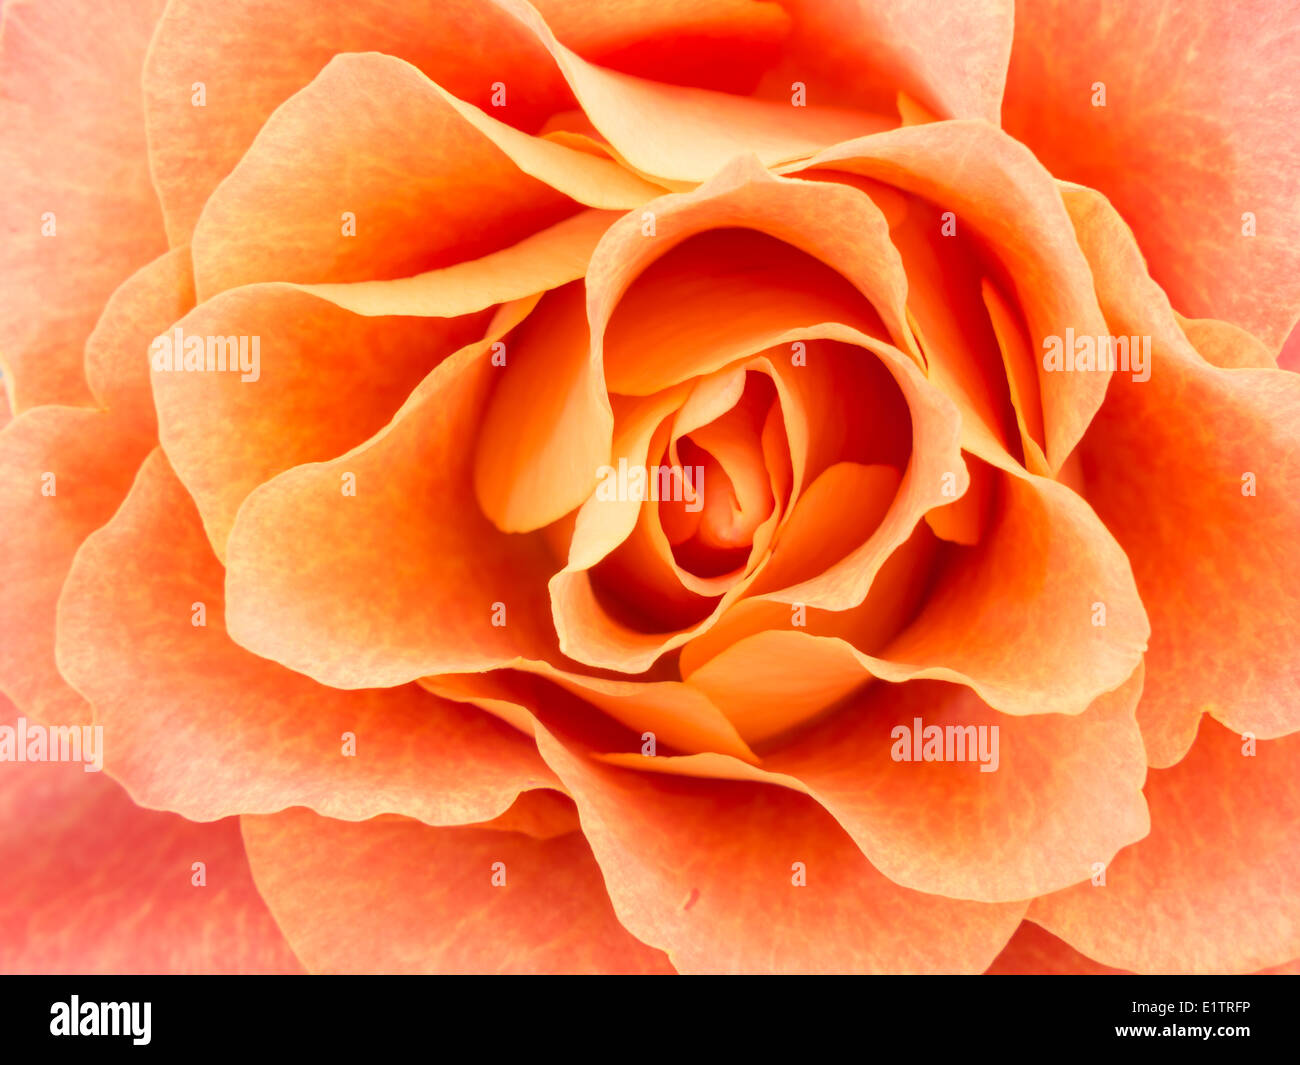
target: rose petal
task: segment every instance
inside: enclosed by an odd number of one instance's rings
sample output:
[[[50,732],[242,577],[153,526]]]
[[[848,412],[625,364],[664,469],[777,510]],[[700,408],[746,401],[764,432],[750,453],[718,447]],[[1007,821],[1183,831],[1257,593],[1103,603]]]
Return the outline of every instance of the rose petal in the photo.
[[[693,386],[683,385],[644,397],[625,397],[614,395],[609,396],[614,415],[614,433],[609,466],[616,471],[624,460],[629,468],[654,465],[649,457],[651,439],[664,421],[685,402]],[[609,554],[631,534],[640,515],[641,501],[627,493],[628,498],[608,500],[591,496],[578,511],[568,553],[568,566],[574,569],[588,569]]]
[[[58,672],[54,656],[56,603],[75,553],[85,537],[109,519],[129,489],[135,471],[152,444],[148,435],[120,418],[101,411],[40,406],[9,423],[0,434],[0,535],[6,547],[0,554],[0,585],[6,591],[0,599],[0,684],[25,712],[55,724],[89,723],[90,709]]]
[[[188,248],[181,247],[171,251],[138,270],[113,293],[85,346],[85,371],[92,393],[102,407],[151,436],[156,435],[156,418],[149,363],[150,345],[156,336],[194,308],[193,282]]]
[[[407,278],[335,284],[293,286],[323,298],[355,314],[368,316],[405,315],[452,318],[560,287],[585,275],[593,250],[617,213],[585,210],[497,252]]]
[[[1256,334],[1275,352],[1300,313],[1300,228],[1293,180],[1277,180],[1300,169],[1300,148],[1294,135],[1294,114],[1300,98],[1294,75],[1295,39],[1300,30],[1300,11],[1293,5],[1256,0],[1230,5],[1147,2],[1140,7],[1102,0],[1020,0],[1003,114],[1005,129],[1028,145],[1055,175],[1105,192],[1134,230],[1152,273],[1184,315],[1228,320]],[[1245,212],[1251,213],[1257,235],[1244,236]],[[1094,106],[1099,82],[1105,86],[1105,106]]]
[[[760,745],[811,719],[872,679],[847,647],[837,644],[816,642],[797,632],[770,630],[747,636],[694,669],[689,678],[690,685],[705,694],[713,705],[718,706],[750,745]]]
[[[1007,362],[1000,347],[998,334],[982,294],[990,258],[974,228],[958,222],[948,203],[931,202],[868,179],[840,173],[839,180],[851,180],[888,212],[891,240],[898,249],[908,281],[908,318],[923,352],[929,375],[961,409],[965,447],[975,450],[975,434],[981,430],[1003,449],[1017,456],[1016,412],[1010,392]],[[903,203],[889,212],[892,199]],[[1008,316],[1019,317],[1018,306]],[[1033,389],[1039,391],[1035,374]]]
[[[547,678],[571,694],[583,699],[624,725],[640,738],[648,730],[654,734],[657,742],[684,752],[715,751],[752,763],[758,761],[732,724],[697,685],[639,679],[632,681],[612,680],[559,670],[546,663],[521,662],[515,664],[517,668]]]
[[[706,662],[729,649],[738,648],[747,637],[771,630],[789,630],[798,615],[803,633],[838,637],[861,651],[874,654],[913,617],[928,591],[930,569],[939,543],[927,524],[919,524],[907,541],[891,554],[878,571],[862,604],[845,610],[824,610],[805,604],[790,604],[758,597],[740,599],[712,626],[684,645],[679,661],[680,672],[687,679]]]
[[[254,886],[236,821],[201,824],[137,807],[114,781],[77,763],[4,763],[0,771],[0,862],[0,968],[9,973],[53,974],[298,973],[302,971]],[[17,714],[0,696],[0,726],[16,728]],[[204,885],[194,885],[197,862],[203,862]]]
[[[9,181],[0,208],[0,231],[5,234],[0,260],[0,348],[14,412],[43,404],[91,405],[82,365],[82,348],[111,292],[131,273],[167,249],[147,163],[139,82],[145,51],[163,5],[159,0],[142,0],[90,10],[69,0],[7,6],[0,41],[0,126],[5,130],[0,166]]]
[[[60,667],[94,705],[96,723],[104,727],[107,768],[141,804],[173,810],[200,821],[236,813],[273,812],[294,804],[353,821],[393,811],[437,825],[486,820],[503,813],[521,791],[553,783],[530,742],[515,731],[472,708],[442,700],[416,687],[347,692],[330,689],[248,653],[227,638],[223,616],[223,573],[206,542],[196,511],[159,451],[146,461],[130,494],[111,522],[85,542],[71,571],[59,606]],[[201,603],[203,625],[194,624]]]
[[[961,686],[916,682],[900,686],[877,683],[844,701],[829,716],[765,753],[761,766],[714,754],[646,758],[612,750],[595,755],[600,762],[659,774],[774,784],[811,797],[835,818],[873,865],[900,887],[979,902],[1010,902],[1090,877],[1097,862],[1145,835],[1150,825],[1141,789],[1146,770],[1140,732],[1133,717],[1142,680],[1137,674],[1118,692],[1103,696],[1084,716],[1038,715],[1017,718],[999,715]],[[832,662],[830,652],[845,645],[788,632],[767,632],[769,659],[800,661],[831,681],[847,675],[847,654]],[[1000,730],[954,734],[951,756],[926,762],[918,754],[929,726]],[[989,777],[976,765],[976,761],[995,767]]]
[[[709,179],[735,156],[753,153],[765,166],[801,158],[832,144],[888,127],[888,120],[870,113],[809,104],[794,109],[791,102],[747,98],[696,88],[655,82],[594,66],[560,43],[531,4],[518,0],[494,0],[497,6],[515,16],[550,53],[590,122],[635,171],[670,181],[700,182]]]
[[[1278,365],[1289,370],[1300,372],[1300,322],[1291,332],[1278,355]]]
[[[1187,339],[1202,357],[1214,365],[1224,369],[1254,368],[1261,369],[1278,369],[1278,360],[1256,337],[1242,329],[1229,323],[1211,319],[1187,319],[1175,312],[1175,316]]]
[[[981,237],[1005,270],[1036,351],[1046,336],[1064,337],[1068,327],[1078,336],[1100,336],[1106,333],[1086,261],[1079,249],[1054,180],[1023,145],[983,122],[941,122],[897,129],[831,148],[810,159],[806,167],[838,170],[878,180],[915,194],[954,214],[957,226],[971,229]],[[1058,471],[1083,434],[1105,395],[1109,373],[1048,373],[1038,369],[1045,428],[1047,460]],[[952,359],[932,359],[931,374],[945,389],[961,380]],[[963,445],[976,451],[969,438]]]
[[[477,828],[511,832],[517,832],[545,840],[581,830],[574,802],[561,792],[550,788],[540,788],[520,793],[507,811],[494,819],[477,824]]]
[[[577,832],[549,839],[474,827],[434,828],[391,815],[360,823],[331,820],[298,808],[269,816],[241,819],[255,880],[286,935],[309,971],[326,973],[671,973],[665,956],[634,939],[616,920],[586,840]]]
[[[1050,472],[1043,449],[1044,427],[1042,400],[1038,380],[1037,365],[1024,326],[998,286],[986,277],[982,284],[982,294],[1000,349],[1011,401],[1015,414],[1026,467],[1032,472],[1045,476]]]
[[[571,106],[571,98],[545,52],[506,14],[483,0],[445,0],[399,13],[383,0],[322,0],[305,9],[297,0],[173,0],[161,20],[145,66],[143,79],[149,138],[149,157],[173,245],[186,243],[212,190],[236,165],[274,110],[311,81],[334,57],[343,53],[376,52],[411,61],[450,93],[523,129],[533,129],[558,106]],[[204,84],[205,106],[193,105],[196,79]],[[498,83],[506,86],[506,97],[499,109],[491,104]],[[328,135],[334,117],[315,126],[316,137]],[[330,214],[330,232],[338,233],[337,213]]]
[[[838,611],[861,604],[883,562],[907,539],[925,511],[942,502],[944,473],[950,473],[959,491],[965,489],[965,472],[957,447],[958,423],[951,402],[924,380],[914,362],[896,351],[849,328],[827,324],[775,338],[775,350],[786,349],[793,338],[826,339],[866,348],[881,361],[906,399],[911,416],[914,452],[893,507],[871,537],[823,573],[794,585],[763,592],[767,598]],[[647,670],[660,656],[695,637],[709,627],[761,577],[761,568],[736,583],[717,600],[708,615],[667,631],[647,632],[619,618],[598,598],[591,571],[577,569],[571,564],[551,580],[554,621],[563,653],[585,664],[629,672]],[[810,366],[793,367],[760,356],[745,366],[766,371],[776,380],[783,411],[787,411],[787,426],[796,479],[815,474],[838,459],[834,448],[844,446],[844,436],[833,422],[818,415],[831,400],[818,385],[837,380]]]
[[[1145,789],[1153,827],[1149,837],[1120,853],[1106,869],[1104,887],[1086,883],[1034,901],[1031,918],[1096,961],[1141,973],[1243,973],[1281,964],[1300,954],[1300,753],[1300,735],[1259,742],[1254,756],[1245,756],[1246,742],[1215,722],[1205,721],[1189,754],[1174,768],[1151,771]]]
[[[215,550],[222,556],[238,509],[253,489],[298,464],[333,458],[362,443],[386,425],[426,374],[446,356],[483,335],[484,316],[447,319],[416,317],[361,317],[317,296],[286,285],[264,284],[229,290],[203,303],[164,333],[176,365],[157,370],[157,356],[151,352],[153,394],[159,418],[159,439],[174,469],[196,501]],[[180,365],[186,347],[197,337],[215,368],[204,372],[187,371]]]
[[[1007,64],[1012,45],[1013,6],[1010,0],[986,0],[977,4],[956,5],[928,0],[908,0],[882,5],[853,0],[781,0],[794,19],[794,32],[783,50],[787,59],[770,80],[803,75],[809,83],[809,99],[829,98],[835,102],[887,111],[901,88],[944,118],[981,118],[997,123]]]
[[[1080,713],[1102,694],[1120,687],[1141,661],[1151,631],[1125,555],[1093,510],[1070,487],[1021,471],[1003,457],[994,516],[978,545],[951,545],[933,593],[915,620],[869,663],[874,675],[893,681],[929,678],[967,684],[991,706],[1008,714]]]
[[[654,272],[652,264],[696,235],[734,228],[757,231],[809,256],[843,275],[871,304],[895,344],[912,355],[916,351],[903,314],[907,285],[900,258],[889,240],[886,218],[867,196],[843,186],[813,184],[774,177],[749,156],[731,162],[697,190],[652,201],[640,217],[630,213],[611,227],[593,255],[588,277],[588,311],[595,355],[605,358],[606,329],[611,331],[608,376],[611,391],[645,395],[765,349],[796,328],[834,320],[872,332],[862,306],[854,307],[850,293],[830,275],[778,245],[760,238],[715,236],[701,241],[683,257],[696,292],[686,298],[682,318],[647,324],[646,312],[665,297],[685,296],[667,270]],[[636,300],[636,281],[649,273],[642,303],[630,306],[626,324],[632,330],[652,329],[648,338],[616,332],[616,315],[626,294]],[[699,286],[730,303],[746,302],[738,321],[718,313],[717,304],[700,298]],[[779,295],[783,274],[797,272],[810,278],[794,295]],[[667,372],[645,373],[646,359],[655,367],[663,356],[670,360]],[[759,256],[769,261],[772,273],[746,265]],[[646,214],[653,216],[653,237],[645,236]],[[842,307],[855,315],[847,320],[833,312]],[[763,309],[769,295],[774,302],[770,312]]]
[[[658,204],[655,239],[648,238],[626,220],[613,227],[593,258],[590,289],[598,297],[608,273],[644,266],[621,293],[601,302],[609,312],[601,344],[607,382],[611,392],[643,397],[720,369],[742,357],[768,347],[776,337],[801,327],[836,321],[870,335],[885,336],[880,321],[863,292],[833,266],[818,259],[817,228],[810,217],[806,251],[749,228],[725,228],[688,235],[668,250],[661,246],[678,235],[659,237],[660,228],[676,230],[675,216],[682,200]],[[897,268],[882,254],[878,262],[858,262],[855,274],[862,279]],[[904,283],[900,272],[896,282],[900,318]],[[840,216],[851,208],[847,197],[839,197]],[[803,196],[805,207],[815,202],[810,195]],[[883,243],[885,236],[882,226],[876,231]],[[863,204],[863,225],[870,206]]]
[[[1034,922],[1025,920],[988,970],[985,975],[1126,975],[1125,971],[1100,964],[1085,956]]]
[[[1300,675],[1289,642],[1276,637],[1300,623],[1300,583],[1287,555],[1300,521],[1300,469],[1294,431],[1300,415],[1300,377],[1284,371],[1264,369],[1221,370],[1208,364],[1191,349],[1160,290],[1151,282],[1130,232],[1102,197],[1085,189],[1065,188],[1065,198],[1094,271],[1111,330],[1118,335],[1152,336],[1149,381],[1120,372],[1081,450],[1088,497],[1129,558],[1153,627],[1141,715],[1151,765],[1164,767],[1178,761],[1190,746],[1200,714],[1207,711],[1231,729],[1269,739],[1300,729]],[[1255,494],[1247,495],[1246,474],[1252,474]]]
[[[594,7],[583,0],[536,0],[534,5],[559,40],[596,65],[661,82],[702,87],[744,95],[750,94],[763,70],[771,64],[790,31],[790,17],[776,4],[757,4],[749,0],[659,0],[651,5],[638,0],[611,0]]]
[[[788,519],[777,534],[771,558],[752,588],[753,594],[782,589],[811,580],[831,569],[870,540],[885,520],[897,497],[901,479],[898,471],[889,465],[840,462],[823,469],[799,498]]]
[[[974,972],[986,969],[1018,924],[1025,903],[989,905],[920,894],[897,886],[875,870],[828,815],[808,799],[785,789],[756,784],[678,779],[605,766],[572,753],[539,726],[538,747],[571,792],[620,920],[637,938],[665,950],[681,972]],[[805,886],[795,886],[800,864],[804,867]]]
[[[485,516],[505,533],[529,532],[550,524],[581,505],[596,487],[598,471],[609,459],[614,420],[606,392],[601,364],[593,358],[585,312],[585,290],[576,283],[546,295],[506,344],[505,365],[497,367],[495,386],[476,434],[474,472],[475,496]]]
[[[977,544],[989,528],[1002,474],[996,468],[973,455],[963,454],[970,482],[966,492],[952,502],[932,509],[925,514],[925,522],[937,536],[947,541],[967,546]]]
[[[1108,861],[1123,847],[1143,837],[1150,827],[1141,788],[1146,775],[1144,752],[1134,713],[1142,687],[1141,669],[1116,692],[1101,696],[1082,716],[1040,714],[1018,717],[996,713],[967,688],[925,682],[872,686],[829,719],[763,760],[766,770],[798,780],[839,822],[880,871],[901,886],[950,897],[997,903],[1029,898],[1090,877],[1094,861]],[[978,733],[965,732],[967,762],[894,760],[899,744],[914,743],[917,718],[923,726],[998,728],[996,752],[990,731],[974,765]]]
[[[530,176],[455,110],[418,69],[391,56],[339,55],[310,84],[274,113],[234,170],[214,191],[197,223],[192,242],[197,291],[202,299],[236,286],[263,281],[334,283],[401,277],[471,259],[501,249],[575,212],[578,205],[553,187]],[[574,166],[597,167],[600,160],[558,145],[547,145]]]
[[[526,310],[516,307],[480,342],[443,361],[420,385],[390,424],[356,450],[331,461],[294,467],[255,490],[242,505],[227,545],[227,625],[235,642],[333,687],[391,687],[427,675],[493,668],[519,657],[545,660],[555,644],[545,581],[558,565],[542,535],[501,534],[479,511],[472,494],[472,455],[465,446],[481,421],[482,408],[502,368],[491,365],[490,347]],[[312,550],[302,552],[303,530],[310,530]],[[342,494],[354,483],[355,495]]]

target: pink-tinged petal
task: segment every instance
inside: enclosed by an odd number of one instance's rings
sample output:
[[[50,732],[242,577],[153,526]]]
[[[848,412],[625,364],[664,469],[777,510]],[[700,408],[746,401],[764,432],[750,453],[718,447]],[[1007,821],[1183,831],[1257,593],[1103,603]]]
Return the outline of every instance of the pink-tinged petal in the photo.
[[[997,123],[1012,38],[1013,0],[985,0],[970,4],[953,4],[938,0],[905,0],[884,4],[861,0],[779,0],[794,20],[793,31],[782,52],[788,57],[768,80],[789,91],[784,83],[793,78],[807,81],[809,101],[824,100],[891,113],[898,91],[903,90],[942,118],[980,118]]]
[[[194,308],[194,295],[189,250],[178,247],[138,270],[113,293],[85,346],[85,369],[90,388],[99,405],[150,435],[156,435],[156,415],[150,374],[149,349],[156,336]]]
[[[413,62],[448,92],[521,129],[534,129],[557,107],[572,107],[571,97],[545,51],[509,16],[483,0],[446,0],[400,10],[382,0],[321,0],[306,7],[296,0],[172,0],[162,18],[146,63],[143,80],[149,138],[149,157],[173,245],[187,242],[203,207],[217,184],[233,169],[277,107],[309,83],[337,54],[373,51]],[[315,128],[316,136],[329,136],[337,118],[330,114]],[[506,86],[505,98],[497,108],[492,102],[498,83]],[[204,105],[195,106],[196,82],[203,83]],[[331,216],[331,232],[338,234],[337,212]]]
[[[522,833],[470,827],[435,828],[392,815],[358,823],[331,820],[298,808],[268,816],[241,819],[256,882],[290,943],[309,970],[320,973],[672,973],[665,955],[635,940],[616,918],[588,844],[579,832],[542,840]]]
[[[167,249],[159,206],[151,184],[145,143],[140,77],[145,51],[163,6],[160,0],[131,0],[125,3],[87,7],[72,0],[16,1],[6,7],[0,39],[0,170],[6,174],[6,191],[0,203],[0,352],[15,413],[40,404],[90,405],[81,352],[107,298],[127,276]]]
[[[1145,791],[1151,814],[1152,834],[1119,854],[1106,868],[1104,886],[1087,883],[1035,900],[1028,916],[1082,952],[1104,964],[1146,973],[1247,973],[1282,964],[1300,954],[1300,734],[1254,744],[1206,719],[1190,752],[1177,766],[1150,772]]]
[[[1020,921],[1026,903],[982,904],[922,894],[898,886],[874,869],[829,815],[806,797],[784,788],[751,783],[695,780],[610,767],[573,753],[539,726],[538,747],[572,795],[620,921],[638,938],[667,952],[676,968],[686,973],[773,972],[980,972],[987,968]]]
[[[107,412],[49,407],[30,412],[0,437],[0,528],[9,547],[0,563],[0,584],[7,590],[0,607],[0,683],[28,713],[58,721],[88,719],[89,707],[60,677],[54,663],[55,605],[74,553],[88,534],[107,521],[126,494],[139,465],[155,441],[155,418],[149,386],[148,340],[192,305],[187,252],[178,249],[139,269],[114,292],[86,344],[85,365],[91,392]]]
[[[898,129],[833,147],[812,158],[806,165],[819,171],[836,170],[873,179],[917,195],[942,212],[951,212],[959,232],[971,231],[979,236],[1007,277],[1006,296],[1016,298],[1034,351],[1043,351],[1042,342],[1049,337],[1064,337],[1068,328],[1077,336],[1100,336],[1106,333],[1087,262],[1077,246],[1071,222],[1052,177],[1024,146],[984,122],[938,122]],[[1047,460],[1058,472],[1082,436],[1105,395],[1109,373],[1047,373],[1037,361]],[[930,358],[932,379],[944,386],[966,391],[955,350],[941,344]],[[998,438],[992,427],[972,421],[970,430],[982,429]],[[963,445],[975,450],[970,438]]]
[[[1278,360],[1261,341],[1246,331],[1229,323],[1212,319],[1189,319],[1174,313],[1188,341],[1205,360],[1222,369],[1278,369]]]
[[[59,674],[54,657],[56,604],[75,553],[86,537],[110,518],[128,491],[137,468],[152,445],[150,436],[113,415],[101,411],[41,406],[11,421],[0,434],[0,541],[5,544],[0,563],[0,685],[25,712],[54,723],[81,723],[90,721],[90,708]]]
[[[1278,355],[1278,366],[1293,371],[1300,372],[1300,322],[1292,330]]]
[[[136,806],[114,781],[75,762],[14,763],[0,762],[0,898],[0,969],[7,973],[74,974],[301,973],[301,969],[254,886],[237,821],[202,824]],[[17,728],[18,715],[0,696],[0,726]]]
[[[1006,946],[984,975],[1126,975],[1125,971],[1100,964],[1087,957],[1034,922],[1026,920],[1022,923]]]
[[[96,724],[104,726],[107,770],[141,803],[207,821],[235,813],[274,812],[296,804],[352,821],[394,811],[435,825],[484,821],[502,814],[522,791],[554,783],[529,739],[475,708],[443,700],[413,685],[390,689],[339,692],[246,652],[229,639],[224,624],[223,571],[208,546],[196,510],[159,451],[146,461],[129,496],[112,520],[82,545],[59,603],[60,667],[94,707]]]
[[[1294,58],[1300,45],[1300,7],[1274,0],[1189,4],[1161,0],[1135,5],[1116,0],[1022,0],[1017,4],[1015,35],[1003,112],[1004,128],[1031,148],[1056,176],[1103,191],[1133,229],[1152,272],[1179,311],[1190,316],[1228,320],[1258,336],[1276,352],[1300,315],[1300,216],[1295,209],[1300,147],[1293,130],[1300,97]]]
[[[1277,637],[1300,625],[1300,578],[1289,557],[1300,522],[1300,452],[1295,443],[1300,414],[1300,376],[1277,369],[1218,369],[1193,351],[1158,287],[1150,280],[1129,230],[1102,197],[1085,189],[1063,188],[1093,270],[1113,334],[1150,337],[1149,379],[1118,371],[1106,402],[1080,451],[1088,498],[1129,557],[1153,629],[1140,717],[1152,766],[1176,763],[1192,742],[1200,715],[1205,711],[1233,730],[1271,739],[1300,729],[1300,668],[1288,641]]]

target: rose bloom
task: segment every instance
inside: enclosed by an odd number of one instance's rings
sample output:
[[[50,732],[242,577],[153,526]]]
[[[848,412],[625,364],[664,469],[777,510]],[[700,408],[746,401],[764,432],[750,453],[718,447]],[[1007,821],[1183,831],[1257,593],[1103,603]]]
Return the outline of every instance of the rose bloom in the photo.
[[[0,969],[13,972],[1250,972],[1300,967],[1300,575],[1287,553],[1300,529],[1300,382],[1294,326],[1300,305],[1300,8],[1284,0],[1124,3],[1117,0],[608,0],[347,0],[7,0],[0,47],[4,420],[0,441],[0,688]]]

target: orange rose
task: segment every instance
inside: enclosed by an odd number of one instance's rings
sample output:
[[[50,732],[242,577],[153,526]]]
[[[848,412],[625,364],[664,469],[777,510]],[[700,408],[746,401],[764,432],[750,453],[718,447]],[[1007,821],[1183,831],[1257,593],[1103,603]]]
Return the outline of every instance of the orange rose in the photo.
[[[138,0],[124,12],[65,0],[9,0],[0,44],[5,300],[0,346],[12,419],[0,435],[2,558],[0,801],[10,833],[0,844],[0,967],[8,971],[1256,972],[1300,959],[1300,703],[1294,654],[1300,583],[1283,553],[1300,524],[1300,377],[1277,364],[1300,307],[1295,5],[1285,4],[940,3],[448,0],[400,12],[380,1]]]

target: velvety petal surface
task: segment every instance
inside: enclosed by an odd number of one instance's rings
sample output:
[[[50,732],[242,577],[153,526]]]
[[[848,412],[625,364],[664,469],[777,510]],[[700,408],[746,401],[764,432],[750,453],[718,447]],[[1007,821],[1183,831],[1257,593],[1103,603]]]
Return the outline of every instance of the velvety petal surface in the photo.
[[[105,773],[89,773],[77,762],[13,763],[0,763],[0,894],[6,901],[0,913],[0,968],[7,973],[90,974],[298,973],[302,971],[253,883],[237,821],[230,819],[200,825],[176,815],[139,808]],[[0,725],[16,728],[14,708],[0,697]],[[197,862],[203,862],[204,885],[195,886]]]
[[[616,919],[590,848],[580,832],[542,840],[523,833],[470,827],[434,828],[391,815],[359,823],[341,822],[295,808],[273,816],[243,818],[243,827],[255,879],[290,943],[309,970],[321,973],[672,973],[665,955],[636,940]]]

